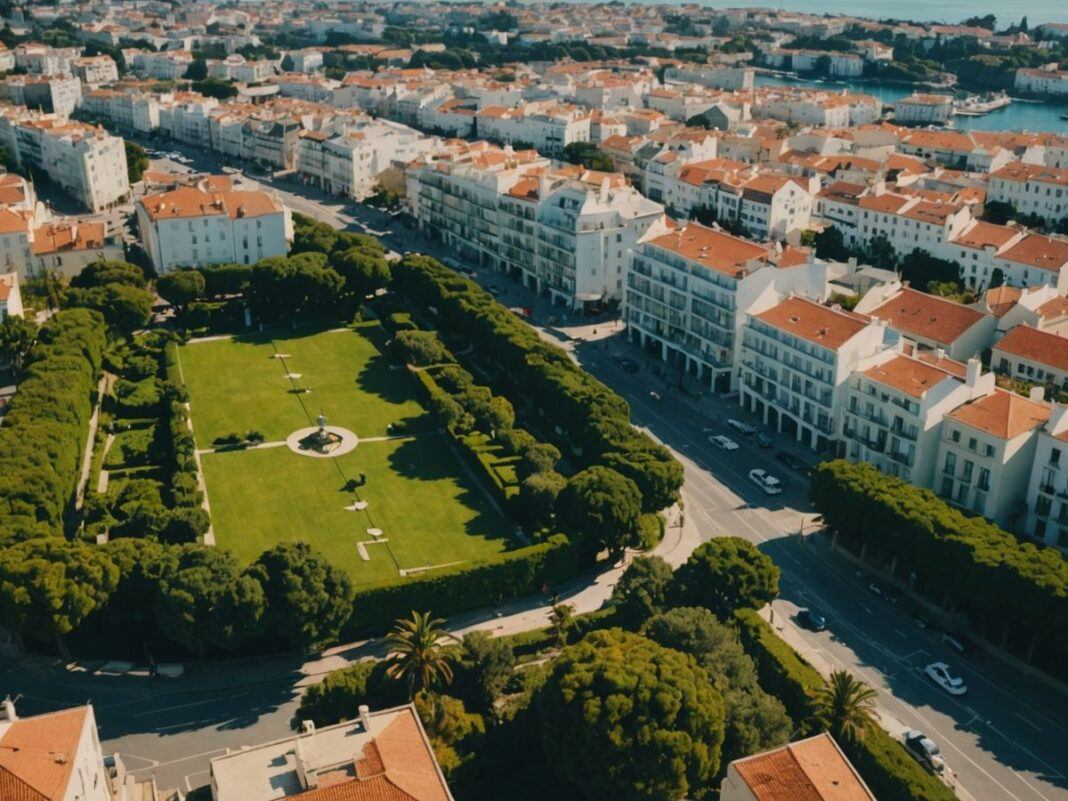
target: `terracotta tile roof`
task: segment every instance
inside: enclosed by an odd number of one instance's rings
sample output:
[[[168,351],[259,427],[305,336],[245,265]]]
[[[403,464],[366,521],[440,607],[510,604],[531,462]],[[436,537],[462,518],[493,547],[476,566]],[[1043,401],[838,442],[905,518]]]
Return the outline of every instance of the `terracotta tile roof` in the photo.
[[[1062,297],[1058,297],[1050,300],[1038,307],[1037,312],[1042,319],[1060,317],[1068,315],[1068,298]]]
[[[998,389],[994,393],[963,405],[952,411],[947,417],[1004,440],[1010,440],[1045,423],[1050,418],[1051,410],[1049,404],[1035,402],[1014,393]]]
[[[993,351],[1001,352],[1051,367],[1059,371],[1068,372],[1068,339],[1053,333],[1039,330],[1026,325],[1018,325],[1011,330],[994,346]]]
[[[993,247],[998,250],[1020,233],[1019,229],[1012,228],[1008,226],[995,224],[980,220],[970,224],[967,229],[951,242],[955,245],[982,250],[987,247]]]
[[[906,356],[897,356],[889,361],[865,371],[864,375],[872,380],[915,398],[922,398],[925,392],[950,376],[947,372],[931,364]]]
[[[990,313],[996,317],[1001,318],[1016,305],[1022,294],[1022,289],[1004,285],[987,290],[984,297],[984,301]]]
[[[649,241],[649,245],[669,251],[684,258],[689,259],[729,276],[734,277],[753,259],[767,259],[768,253],[766,248],[755,243],[691,222],[682,228]]]
[[[539,195],[539,181],[534,178],[522,178],[513,185],[508,191],[508,195],[515,198],[526,200],[537,200]]]
[[[871,312],[872,316],[885,320],[894,328],[907,335],[911,335],[943,345],[950,345],[982,319],[983,313],[950,300],[925,293],[906,287],[898,294]]]
[[[139,201],[151,220],[182,218],[192,218],[210,215],[227,215],[232,218],[261,216],[281,212],[280,207],[267,193],[255,190],[205,191],[195,187],[184,186],[162,193],[146,196]]]
[[[355,761],[356,778],[290,796],[293,801],[451,801],[451,796],[440,774],[429,745],[411,708],[397,717],[368,743]]]
[[[873,796],[829,735],[821,734],[777,749],[733,762],[732,766],[748,787],[756,801],[876,801]]]
[[[29,229],[29,214],[20,210],[14,210],[7,208],[0,208],[0,235],[16,233],[26,233]]]
[[[14,272],[9,273],[0,274],[0,301],[6,302],[9,298],[11,293],[18,282],[18,275]]]
[[[990,174],[992,178],[997,178],[1009,181],[1022,182],[1033,181],[1068,186],[1068,169],[1061,169],[1019,162],[1013,162]]]
[[[83,706],[55,713],[14,720],[0,739],[0,797],[6,801],[57,801],[65,796],[74,763],[75,754],[87,719],[88,707]]]
[[[35,229],[32,252],[37,255],[67,251],[89,250],[102,247],[105,243],[105,227],[103,223],[82,223],[78,224],[58,223],[50,223]]]
[[[912,201],[910,197],[889,193],[885,193],[880,195],[869,195],[860,198],[858,202],[861,208],[868,209],[878,212],[889,214],[896,214],[906,205]]]
[[[26,198],[26,194],[25,190],[26,186],[25,180],[20,176],[8,173],[0,176],[0,204],[7,205],[15,204],[23,202]]]
[[[1035,234],[1030,234],[998,255],[998,258],[1040,269],[1057,272],[1068,263],[1068,241]]]
[[[782,331],[806,340],[835,352],[870,323],[869,319],[863,315],[831,308],[800,297],[790,297],[771,308],[754,316],[761,321]]]

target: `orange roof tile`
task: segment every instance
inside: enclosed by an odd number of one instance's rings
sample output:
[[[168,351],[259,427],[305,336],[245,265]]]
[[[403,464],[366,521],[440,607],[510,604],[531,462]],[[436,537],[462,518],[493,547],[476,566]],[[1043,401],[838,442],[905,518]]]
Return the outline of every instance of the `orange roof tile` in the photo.
[[[1004,440],[1010,440],[1045,423],[1050,418],[1051,408],[1049,404],[1035,402],[1014,393],[999,389],[991,394],[965,404],[952,411],[947,417]]]
[[[0,737],[0,798],[12,801],[53,801],[64,798],[73,768],[75,754],[87,719],[88,707],[83,706],[54,713],[15,720]]]
[[[1058,272],[1068,263],[1068,241],[1035,234],[1030,234],[998,255],[999,258],[1039,269]]]
[[[733,762],[732,766],[748,787],[756,801],[876,801],[873,796],[829,735],[821,734],[780,748]]]
[[[1016,305],[1022,294],[1022,289],[1004,285],[987,290],[984,297],[984,301],[989,311],[996,317],[1001,318]]]
[[[754,316],[763,322],[780,330],[806,340],[830,350],[836,351],[869,324],[868,318],[859,314],[830,308],[800,297],[790,297],[771,308]]]
[[[947,299],[932,295],[906,287],[898,294],[871,312],[872,316],[885,320],[894,328],[904,333],[947,346],[954,342],[983,318],[983,313]]]
[[[649,245],[666,250],[701,264],[729,276],[734,277],[754,259],[766,260],[768,255],[767,248],[760,245],[692,222],[682,228],[648,241]]]
[[[979,220],[970,225],[965,231],[952,241],[955,245],[982,250],[987,247],[1001,248],[1014,237],[1019,234],[1019,230],[1008,226],[995,224]]]
[[[1068,372],[1068,339],[1053,333],[1039,330],[1026,325],[1018,325],[1011,330],[994,346],[993,351],[998,351],[1054,368],[1059,371]]]
[[[865,371],[864,375],[872,380],[915,398],[922,398],[926,391],[950,376],[947,372],[921,360],[902,355],[895,357],[889,361]]]

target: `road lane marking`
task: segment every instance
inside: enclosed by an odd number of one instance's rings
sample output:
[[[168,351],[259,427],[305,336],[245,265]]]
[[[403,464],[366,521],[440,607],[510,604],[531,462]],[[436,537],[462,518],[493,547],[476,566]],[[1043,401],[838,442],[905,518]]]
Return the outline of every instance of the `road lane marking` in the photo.
[[[1019,718],[1023,722],[1038,732],[1041,733],[1042,730],[1034,723],[1018,713],[1015,713],[1015,717]]]

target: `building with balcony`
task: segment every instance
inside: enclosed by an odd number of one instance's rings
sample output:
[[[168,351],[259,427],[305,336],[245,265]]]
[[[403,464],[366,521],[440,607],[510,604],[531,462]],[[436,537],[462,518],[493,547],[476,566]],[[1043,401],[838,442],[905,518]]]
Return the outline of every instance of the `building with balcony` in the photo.
[[[1040,401],[1041,393],[1030,399],[999,389],[964,404],[945,415],[939,445],[933,489],[939,496],[963,509],[987,517],[1006,530],[1012,530],[1025,523],[1025,502],[1040,430],[1052,416],[1050,404]]]
[[[993,347],[990,362],[992,369],[1016,380],[1038,384],[1049,385],[1058,390],[1068,390],[1068,339],[1055,333],[1038,330],[1026,325],[1019,325],[1012,329]]]
[[[1068,553],[1068,407],[1058,405],[1053,408],[1050,418],[1038,432],[1026,496],[1027,515],[1023,525],[1023,532],[1046,545],[1057,547]]]
[[[783,250],[736,237],[719,230],[692,222],[669,232],[652,231],[637,245],[626,274],[624,315],[630,337],[646,347],[656,348],[661,358],[714,387],[737,389],[741,375],[741,333],[747,314],[756,314],[773,306],[790,293],[822,300],[826,293],[828,266],[805,252],[790,248]]]
[[[952,359],[963,361],[976,355],[992,344],[998,319],[992,315],[947,299],[905,287],[887,298],[874,291],[865,296],[855,310],[886,321],[889,326],[917,345],[934,350],[941,349]]]
[[[742,405],[761,417],[766,425],[790,434],[817,452],[837,452],[842,432],[842,413],[847,382],[852,374],[888,348],[886,324],[840,308],[831,308],[801,297],[792,296],[763,311],[748,315],[742,334],[740,399]]]
[[[932,488],[943,420],[946,414],[969,400],[987,395],[994,391],[994,374],[981,374],[979,359],[969,360],[967,366],[928,354],[924,358],[901,351],[866,369],[856,371],[850,378],[844,409],[844,425],[845,457],[851,461],[871,463],[881,470],[920,487]]]

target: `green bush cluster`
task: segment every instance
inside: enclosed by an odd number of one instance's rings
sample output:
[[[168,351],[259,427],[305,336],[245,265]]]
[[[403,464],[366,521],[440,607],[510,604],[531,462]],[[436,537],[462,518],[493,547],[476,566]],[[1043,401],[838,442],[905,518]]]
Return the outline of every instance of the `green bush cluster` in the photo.
[[[545,586],[573,577],[577,569],[575,553],[564,535],[554,535],[544,542],[525,548],[496,555],[483,560],[358,589],[353,604],[353,614],[347,626],[347,635],[379,633],[393,621],[407,615],[413,610],[433,610],[434,614],[444,616],[497,603],[502,600],[543,590]]]
[[[683,481],[682,465],[664,448],[630,425],[628,404],[612,390],[575,365],[564,351],[542,340],[534,330],[500,304],[486,291],[428,256],[408,256],[393,267],[393,286],[417,309],[434,309],[446,329],[469,342],[481,363],[494,370],[502,382],[509,384],[505,394],[531,401],[554,425],[559,427],[572,450],[588,464],[601,463],[632,479],[641,491],[643,512],[656,512],[674,502]]]
[[[19,390],[12,400],[0,432],[0,537],[8,541],[40,535],[61,535],[64,512],[74,492],[80,473],[80,460],[86,441],[97,377],[101,368],[106,339],[104,322],[100,313],[86,309],[73,309],[58,312],[40,330],[37,342],[31,350]]]
[[[910,577],[913,588],[945,607],[968,616],[970,626],[1061,678],[1068,677],[1068,562],[1057,549],[1024,542],[981,517],[969,517],[932,493],[881,472],[869,464],[851,464],[842,460],[822,463],[813,474],[810,492],[815,507],[846,542],[859,545],[868,556],[883,560],[901,577]]]
[[[734,619],[743,645],[756,664],[761,687],[782,701],[791,717],[800,722],[809,721],[812,711],[812,699],[824,684],[821,675],[774,632],[770,625],[752,609],[735,610]],[[872,725],[866,729],[862,740],[840,743],[856,768],[873,793],[883,801],[953,801],[954,793],[915,761],[900,744],[879,727]]]
[[[203,500],[198,480],[198,470],[195,455],[195,440],[190,429],[188,412],[184,401],[187,394],[178,367],[178,345],[172,340],[165,347],[163,353],[163,365],[167,386],[172,388],[167,406],[167,423],[170,439],[169,456],[172,502],[175,507],[200,508]]]
[[[156,377],[150,376],[137,381],[132,381],[122,378],[116,380],[114,386],[114,394],[116,402],[116,414],[125,417],[143,417],[151,415],[157,411],[162,398],[162,386]]]

